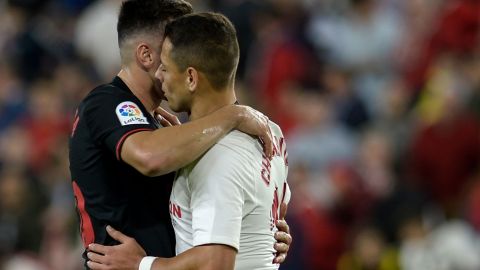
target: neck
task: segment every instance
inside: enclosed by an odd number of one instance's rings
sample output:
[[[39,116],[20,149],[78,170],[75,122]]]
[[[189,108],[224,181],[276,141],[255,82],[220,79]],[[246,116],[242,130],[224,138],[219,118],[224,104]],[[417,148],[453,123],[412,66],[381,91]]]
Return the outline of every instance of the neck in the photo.
[[[233,86],[229,86],[229,87],[225,89],[217,90],[211,88],[205,89],[199,93],[199,95],[195,97],[192,103],[191,109],[190,120],[198,119],[207,115],[225,106],[233,104],[236,100],[235,90],[234,92]]]
[[[123,82],[127,85],[132,92],[140,101],[147,110],[153,115],[154,110],[160,105],[161,99],[157,94],[155,90],[155,84],[154,80],[150,77],[148,73],[135,67],[124,66],[118,74],[117,76],[121,78]]]

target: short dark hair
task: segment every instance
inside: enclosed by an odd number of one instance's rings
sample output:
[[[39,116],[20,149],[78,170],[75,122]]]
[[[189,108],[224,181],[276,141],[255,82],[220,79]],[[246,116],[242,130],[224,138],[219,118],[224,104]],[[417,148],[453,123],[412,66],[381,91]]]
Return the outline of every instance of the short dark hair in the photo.
[[[223,88],[235,78],[235,73],[239,58],[239,48],[235,28],[229,19],[218,13],[207,12],[201,13],[186,15],[169,22],[165,28],[164,37],[169,39],[173,46],[171,56],[181,71],[183,71],[190,66],[195,68],[204,73],[211,84],[215,89],[219,89]]]
[[[151,32],[163,30],[163,25],[169,20],[187,14],[193,13],[193,9],[190,3],[182,0],[128,0],[122,3],[118,19],[117,28],[119,47],[130,36],[142,31]]]

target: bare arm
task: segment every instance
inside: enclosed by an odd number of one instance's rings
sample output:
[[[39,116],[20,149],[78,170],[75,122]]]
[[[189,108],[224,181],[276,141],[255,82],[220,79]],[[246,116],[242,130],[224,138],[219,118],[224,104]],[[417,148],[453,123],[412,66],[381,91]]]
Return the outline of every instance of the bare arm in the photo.
[[[259,137],[264,143],[264,151],[270,158],[272,154],[272,136],[268,124],[268,118],[259,112],[246,106],[230,105],[224,107],[209,115],[197,120],[181,125],[175,125],[166,127],[153,131],[145,131],[136,133],[129,136],[123,144],[121,151],[121,158],[143,174],[149,176],[156,176],[165,174],[176,170],[190,163],[198,158],[226,134],[233,129],[237,129],[243,132]]]
[[[237,251],[233,248],[229,246],[216,244],[211,245],[197,246],[173,258],[156,258],[150,270],[160,270],[164,269],[177,270],[208,270],[212,269],[225,270],[233,270],[235,265],[235,259]]]
[[[165,269],[174,270],[208,270],[212,269],[225,270],[233,270],[235,264],[236,250],[230,246],[215,244],[194,247],[175,257],[171,258],[155,258],[150,270],[161,270]],[[88,267],[94,270],[137,270],[143,257],[145,256],[145,252],[134,239],[122,234],[122,233],[107,226],[107,231],[114,239],[118,240],[121,244],[114,246],[105,246],[97,244],[90,244],[88,256],[89,260]]]

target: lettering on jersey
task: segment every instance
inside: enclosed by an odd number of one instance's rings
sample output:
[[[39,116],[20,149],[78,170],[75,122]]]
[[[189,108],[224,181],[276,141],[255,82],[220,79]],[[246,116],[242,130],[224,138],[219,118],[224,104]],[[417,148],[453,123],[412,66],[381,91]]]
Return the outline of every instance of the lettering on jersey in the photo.
[[[285,141],[283,137],[277,138],[279,137],[274,136],[273,155],[276,156],[283,156],[284,162],[287,167],[288,165],[288,154],[286,148]],[[261,175],[263,180],[268,187],[270,183],[271,161],[263,154],[262,157],[262,164]]]
[[[278,137],[274,136],[273,141],[274,145],[273,146],[273,155],[276,156],[282,156],[284,160],[285,165],[288,166],[288,153],[287,153],[285,141],[283,137]]]
[[[285,141],[283,137],[282,137],[278,139],[279,151],[283,156],[285,165],[288,166],[288,153],[286,147]]]
[[[176,217],[180,219],[182,218],[182,212],[180,206],[179,206],[174,203],[173,204],[170,200],[169,205],[169,210],[171,215]]]
[[[271,212],[271,228],[269,229],[273,230],[279,217],[279,208],[278,191],[278,187],[275,187],[275,190],[273,196],[273,200]]]
[[[122,126],[134,124],[149,124],[146,117],[145,118],[143,114],[139,107],[134,103],[130,101],[126,101],[121,103],[117,106],[115,111],[120,122]]]
[[[284,162],[287,167],[288,165],[288,155],[284,138],[283,137],[277,138],[279,137],[274,136],[274,156],[283,156]]]

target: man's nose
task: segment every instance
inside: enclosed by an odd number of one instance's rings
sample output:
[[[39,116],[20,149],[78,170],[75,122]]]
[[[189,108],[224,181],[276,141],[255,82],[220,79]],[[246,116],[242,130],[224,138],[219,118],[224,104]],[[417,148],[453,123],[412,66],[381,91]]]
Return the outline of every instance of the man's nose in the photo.
[[[158,70],[157,68],[156,74],[155,72],[155,77],[163,83],[163,78],[162,73],[159,68]]]

